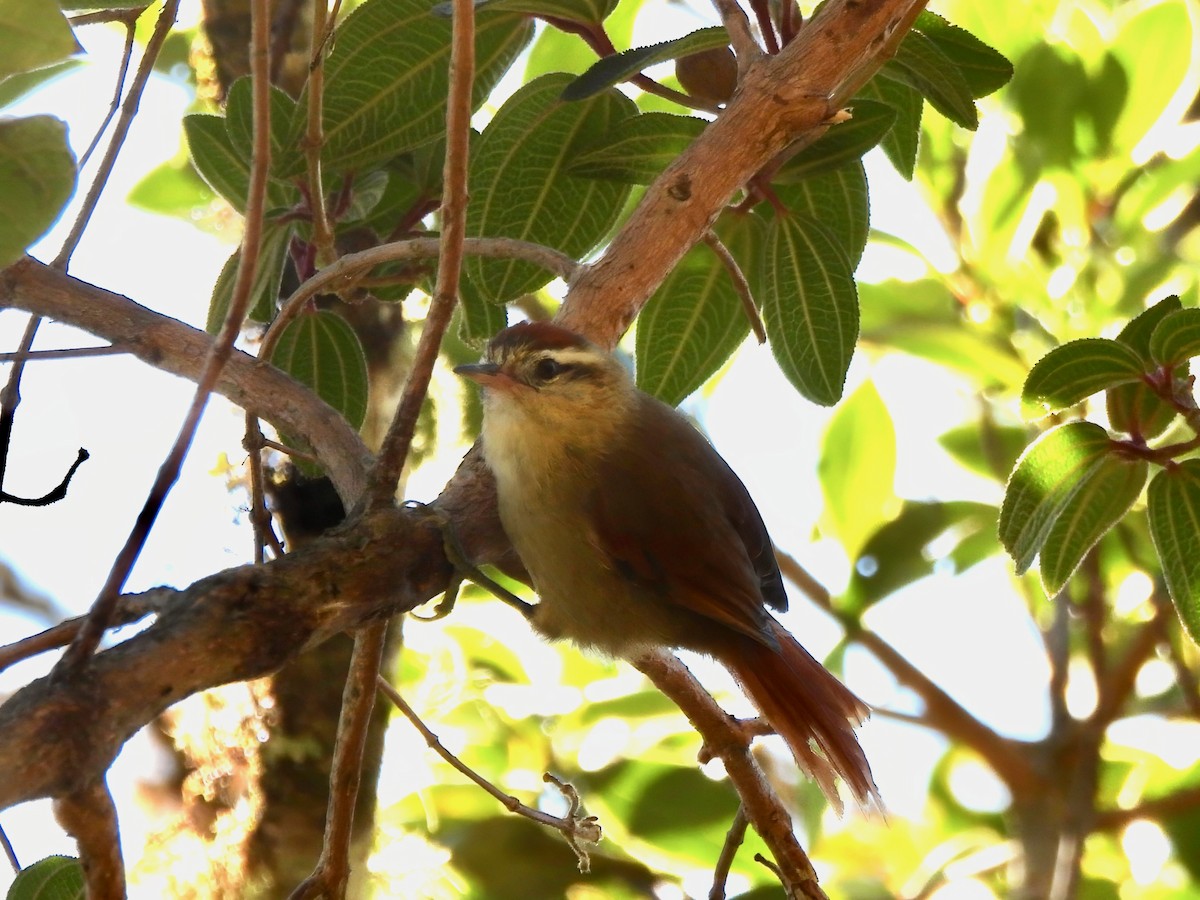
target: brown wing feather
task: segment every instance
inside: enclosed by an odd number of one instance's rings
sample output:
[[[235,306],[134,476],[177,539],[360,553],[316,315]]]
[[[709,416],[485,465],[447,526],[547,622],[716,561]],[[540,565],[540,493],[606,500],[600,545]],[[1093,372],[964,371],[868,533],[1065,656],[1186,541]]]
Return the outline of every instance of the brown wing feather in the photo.
[[[595,540],[615,571],[665,600],[722,623],[773,647],[774,633],[763,603],[778,609],[786,609],[786,597],[765,526],[745,487],[711,446],[679,413],[653,399],[642,397],[643,408],[630,418],[635,423],[625,434],[623,444],[605,457],[598,466],[597,486],[591,498]],[[662,456],[663,447],[671,447],[671,457]]]

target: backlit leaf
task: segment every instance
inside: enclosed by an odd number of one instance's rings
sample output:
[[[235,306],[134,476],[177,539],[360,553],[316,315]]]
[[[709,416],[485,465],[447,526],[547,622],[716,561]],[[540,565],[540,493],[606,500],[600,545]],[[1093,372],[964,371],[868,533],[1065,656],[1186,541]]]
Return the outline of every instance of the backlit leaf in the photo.
[[[919,32],[913,31],[906,36],[897,49],[896,55],[881,68],[880,74],[900,81],[918,90],[939,112],[960,126],[972,130],[978,128],[978,114],[969,84],[957,67],[932,40]]]
[[[1154,361],[1164,366],[1174,366],[1200,354],[1200,309],[1190,308],[1173,311],[1164,317],[1154,330],[1150,342],[1150,352]]]
[[[992,93],[1007,83],[1013,77],[1013,65],[1007,58],[969,32],[926,10],[919,15],[913,28],[928,37],[956,67],[964,78],[973,97],[978,98]]]
[[[1151,535],[1160,561],[1167,586],[1180,618],[1194,641],[1200,643],[1200,460],[1191,459],[1159,472],[1152,480],[1148,492],[1148,513]]]
[[[631,116],[618,122],[613,130],[594,143],[587,145],[569,167],[570,174],[590,178],[606,178],[633,184],[649,184],[703,131],[707,123],[694,117],[652,112]]]
[[[888,103],[864,99],[857,99],[850,103],[852,119],[832,126],[822,137],[793,157],[782,167],[773,179],[779,181],[793,181],[806,176],[831,170],[860,159],[869,150],[877,145],[892,128],[897,118],[897,110]]]
[[[1110,453],[1090,473],[1062,509],[1050,530],[1040,552],[1040,573],[1045,589],[1050,596],[1061,590],[1092,546],[1118,521],[1123,517],[1140,494],[1146,482],[1149,464],[1142,460],[1130,460]]]
[[[878,76],[873,78],[860,90],[860,96],[886,103],[896,112],[895,121],[881,142],[881,147],[899,173],[907,180],[912,180],[919,149],[921,121],[925,102],[919,91],[907,84],[886,77]]]
[[[6,900],[85,900],[87,893],[84,871],[80,861],[72,857],[56,855],[47,857],[23,868],[10,885]]]
[[[999,521],[999,538],[1015,562],[1018,575],[1028,569],[1045,542],[1059,515],[1089,476],[1111,452],[1112,443],[1103,428],[1091,422],[1072,422],[1045,432],[1027,448],[1017,463],[1007,485]]]
[[[852,267],[856,266],[865,248],[869,233],[869,200],[866,174],[861,161],[855,160],[838,168],[813,174],[792,184],[772,185],[778,198],[790,212],[819,222],[840,244]]]
[[[76,161],[68,145],[66,124],[55,117],[43,115],[16,119],[0,119],[0,183],[3,187],[3,200],[0,204],[0,269],[21,258],[27,249],[51,228],[74,191],[76,180]]]
[[[58,4],[52,0],[0,0],[0,80],[15,74],[41,68],[58,62],[80,49],[69,24]]]
[[[1022,401],[1031,417],[1035,418],[1073,405],[1099,391],[1138,380],[1146,367],[1137,352],[1125,344],[1114,340],[1095,338],[1085,338],[1069,342],[1053,349],[1038,361],[1028,375],[1022,393]]]
[[[269,323],[274,316],[279,297],[281,281],[289,244],[293,232],[291,226],[268,222],[264,228],[255,279],[251,287],[251,299],[247,319],[252,322]],[[226,262],[214,286],[205,325],[206,331],[214,335],[221,329],[231,301],[235,285],[241,252],[239,248]]]

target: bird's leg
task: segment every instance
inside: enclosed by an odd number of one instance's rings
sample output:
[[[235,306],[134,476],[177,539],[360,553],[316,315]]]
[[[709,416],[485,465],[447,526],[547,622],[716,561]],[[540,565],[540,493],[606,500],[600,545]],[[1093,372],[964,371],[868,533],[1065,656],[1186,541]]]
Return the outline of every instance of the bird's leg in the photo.
[[[537,606],[520,598],[485,574],[470,561],[461,545],[449,516],[442,510],[410,500],[406,505],[421,508],[436,518],[443,537],[443,545],[447,558],[454,567],[455,571],[441,601],[437,605],[431,617],[417,617],[427,621],[439,620],[451,611],[457,598],[458,589],[464,577],[487,590],[522,614],[527,619],[532,619]]]

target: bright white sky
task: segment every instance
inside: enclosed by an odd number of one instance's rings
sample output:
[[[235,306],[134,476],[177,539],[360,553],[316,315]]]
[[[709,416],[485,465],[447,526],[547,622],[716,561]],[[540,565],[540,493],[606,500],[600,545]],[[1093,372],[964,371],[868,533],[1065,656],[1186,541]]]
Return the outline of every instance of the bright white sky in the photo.
[[[192,396],[192,386],[129,359],[31,363],[25,378],[6,490],[35,496],[55,485],[81,445],[91,452],[64,502],[41,510],[0,506],[0,550],[29,586],[68,610],[81,611],[91,602],[129,529]],[[1047,729],[1046,666],[1039,639],[1009,584],[1009,565],[999,557],[960,578],[940,576],[925,580],[879,606],[870,622],[985,722],[1014,737],[1037,738]],[[178,122],[190,99],[186,90],[164,78],[154,78],[109,189],[73,262],[71,273],[198,326],[203,323],[211,285],[234,245],[171,219],[127,208],[123,198],[141,176],[179,151]],[[822,502],[815,474],[820,434],[829,414],[803,401],[777,372],[768,349],[746,345],[711,398],[691,406],[758,502],[774,538],[835,591],[848,578],[847,563],[833,542],[810,543]],[[242,461],[240,416],[220,398],[214,398],[189,460],[128,586],[181,585],[249,558],[252,534],[223,480],[209,474],[225,452],[236,465]],[[899,456],[898,492],[902,497],[998,500],[994,488],[956,468],[932,438],[960,420],[973,401],[963,385],[947,382],[945,372],[904,357],[868,361],[860,355],[851,371],[851,388],[872,375],[897,424]],[[877,716],[861,733],[891,815],[920,817],[928,774],[943,744],[927,732]],[[122,41],[115,30],[91,28],[82,32],[92,64],[52,84],[9,112],[67,114],[76,151],[84,149],[110,99],[112,63]],[[903,235],[943,265],[947,251],[911,188],[878,159],[871,161],[873,226]],[[0,813],[0,820],[23,862],[74,848],[48,816],[47,804],[39,803]],[[849,684],[875,705],[913,711],[916,706],[867,655],[856,651],[848,659]],[[785,622],[818,657],[838,639],[835,626],[798,596]],[[458,461],[453,451],[414,475],[409,495],[422,500],[435,496]],[[109,779],[117,797],[129,798],[137,777],[151,765],[133,741]],[[1003,806],[1002,788],[984,772],[968,788],[969,799],[991,808]],[[38,349],[96,343],[64,327],[43,325]],[[0,617],[0,639],[6,641],[45,626],[8,612]],[[7,693],[46,668],[43,658],[0,676],[0,692]],[[0,347],[15,348],[26,317],[0,311]],[[66,230],[61,224],[33,252],[44,260],[53,257]],[[871,279],[893,257],[868,251],[862,273]],[[128,846],[140,844],[135,816],[121,821]],[[989,640],[955,640],[954,635],[989,635]],[[185,16],[196,16],[196,3],[185,3]],[[0,867],[0,891],[10,876]]]

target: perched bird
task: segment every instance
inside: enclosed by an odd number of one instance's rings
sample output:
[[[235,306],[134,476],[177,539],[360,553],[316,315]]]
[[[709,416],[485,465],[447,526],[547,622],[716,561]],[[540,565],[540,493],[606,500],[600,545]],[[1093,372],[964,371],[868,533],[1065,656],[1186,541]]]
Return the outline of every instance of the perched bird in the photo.
[[[534,627],[549,639],[563,639],[625,659],[652,648],[684,648],[710,655],[723,663],[831,801],[841,809],[834,776],[840,776],[861,806],[878,797],[870,769],[852,728],[866,717],[868,708],[815,660],[766,610],[785,611],[788,601],[766,528],[744,485],[706,439],[677,411],[639,390],[620,360],[557,324],[513,324],[491,339],[483,362],[455,368],[483,388],[482,452],[496,480],[500,519],[540,598],[530,618]]]

